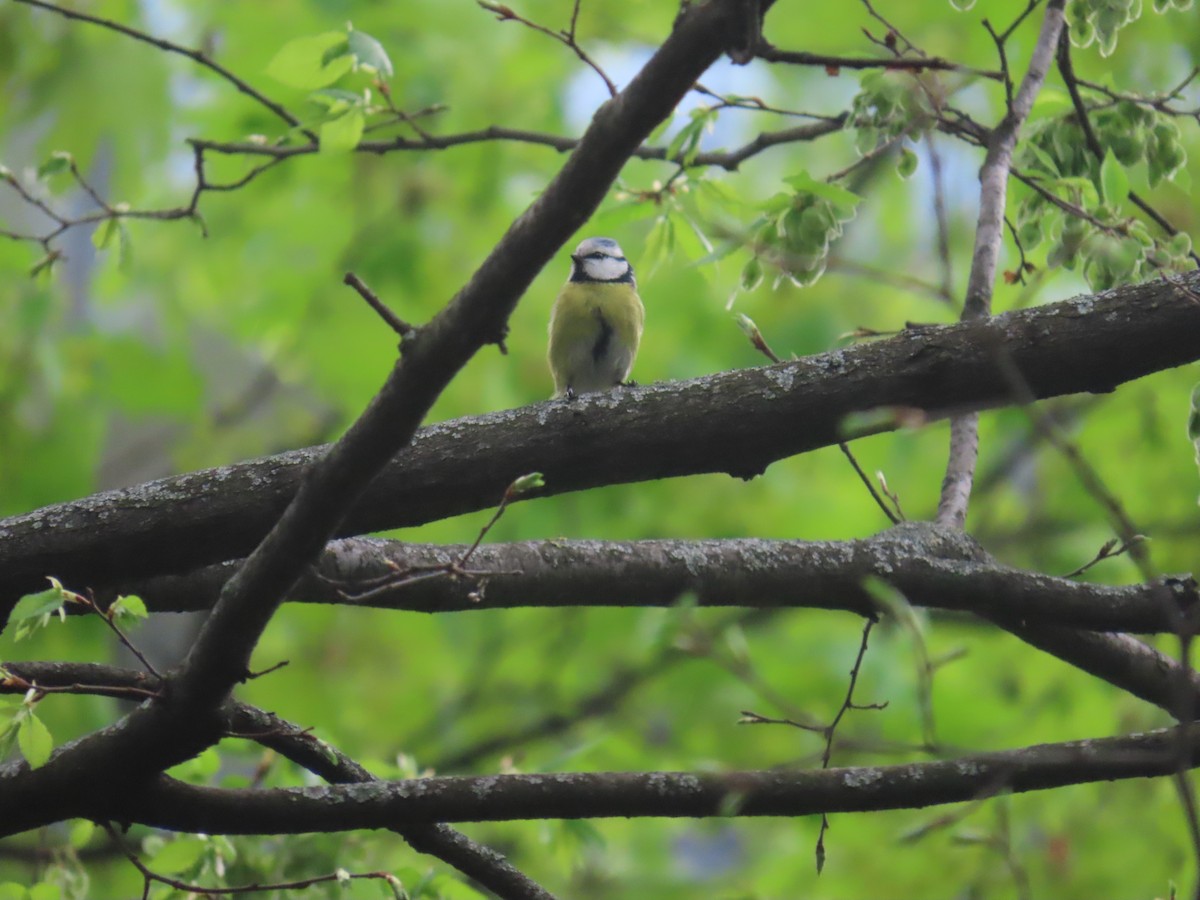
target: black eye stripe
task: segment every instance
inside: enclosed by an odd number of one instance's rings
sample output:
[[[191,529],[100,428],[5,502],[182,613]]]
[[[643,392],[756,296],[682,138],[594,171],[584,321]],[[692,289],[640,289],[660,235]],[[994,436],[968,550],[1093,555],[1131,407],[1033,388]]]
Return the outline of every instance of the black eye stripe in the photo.
[[[623,262],[627,260],[623,257],[613,256],[599,252],[593,252],[586,255],[584,258],[593,260],[610,259]]]

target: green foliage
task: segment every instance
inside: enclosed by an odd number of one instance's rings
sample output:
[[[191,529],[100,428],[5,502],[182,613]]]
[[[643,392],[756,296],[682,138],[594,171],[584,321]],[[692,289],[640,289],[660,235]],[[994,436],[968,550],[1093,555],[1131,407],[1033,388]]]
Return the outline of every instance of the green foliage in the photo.
[[[1110,57],[1116,48],[1118,32],[1138,18],[1142,10],[1142,0],[1069,0],[1066,6],[1066,14],[1072,41],[1076,46],[1086,47],[1096,42],[1101,56]],[[1156,2],[1155,11],[1162,12]]]
[[[862,76],[860,90],[851,103],[849,124],[855,131],[855,147],[860,154],[864,155],[873,151],[881,145],[903,136],[919,132],[927,127],[930,112],[928,95],[911,78],[885,71],[872,71]]]
[[[1187,160],[1178,124],[1155,109],[1126,99],[1098,111],[1092,118],[1093,132],[1106,154],[1101,161],[1091,152],[1074,112],[1039,120],[1030,127],[1028,137],[1016,154],[1015,165],[1034,179],[1043,190],[1067,203],[1065,210],[1044,193],[1029,190],[1016,210],[1017,235],[1027,253],[1047,240],[1050,244],[1046,264],[1071,270],[1078,266],[1091,288],[1099,290],[1152,277],[1164,271],[1186,271],[1190,266],[1190,241],[1154,239],[1146,223],[1123,214],[1132,179],[1148,178],[1150,187],[1175,177]]]
[[[776,271],[775,288],[786,278],[798,287],[808,287],[823,275],[833,243],[843,234],[846,221],[851,221],[860,198],[839,186],[814,180],[806,171],[784,179],[793,189],[793,193],[778,193],[760,206],[766,212],[750,225],[748,231],[752,236],[749,246],[752,256],[742,268],[740,286],[743,291],[753,291],[762,281],[767,268]]]
[[[373,105],[370,89],[356,91],[329,87],[352,73],[360,71],[381,79],[389,79],[394,73],[392,62],[382,44],[375,38],[348,25],[345,32],[330,32],[293,39],[280,48],[267,66],[267,75],[290,87],[310,91],[309,100],[319,111],[307,124],[319,128],[321,152],[337,153],[352,151],[362,138],[368,117],[381,109]]]
[[[14,745],[33,769],[47,762],[55,744],[50,730],[34,711],[41,698],[37,689],[30,689],[22,700],[13,700],[9,698],[0,698],[0,758],[5,758],[12,752]]]

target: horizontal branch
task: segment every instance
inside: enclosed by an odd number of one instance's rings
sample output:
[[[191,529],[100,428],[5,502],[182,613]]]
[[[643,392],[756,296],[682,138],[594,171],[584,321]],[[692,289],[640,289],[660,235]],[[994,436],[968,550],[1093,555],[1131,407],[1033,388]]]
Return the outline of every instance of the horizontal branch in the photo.
[[[765,367],[728,372],[689,381],[623,389],[569,401],[552,401],[426,427],[389,464],[339,528],[340,536],[419,524],[495,505],[513,479],[534,470],[544,472],[547,496],[611,484],[716,472],[751,478],[773,461],[845,440],[847,416],[881,407],[918,408],[933,416],[1012,403],[1010,382],[995,359],[1005,353],[1036,397],[1110,391],[1123,382],[1200,358],[1200,305],[1189,292],[1200,289],[1200,275],[1192,273],[1175,284],[1161,280],[952,326],[911,330],[893,338]],[[179,476],[49,507],[0,522],[0,577],[6,605],[23,593],[43,588],[48,574],[76,589],[106,586],[245,556],[260,541],[297,489],[306,466],[327,450],[316,447]],[[902,416],[885,416],[863,431],[883,432],[898,426]]]
[[[364,140],[355,147],[357,152],[381,155],[401,151],[438,151],[464,145],[492,142],[512,142],[548,147],[561,152],[573,151],[578,145],[580,139],[500,126],[490,126],[479,130],[443,135],[424,134],[418,137],[397,136],[386,140]],[[845,113],[831,118],[777,131],[763,132],[741,147],[727,151],[706,151],[695,154],[686,164],[691,168],[715,167],[733,171],[744,161],[770,147],[814,140],[839,131],[845,126]],[[224,142],[205,139],[190,139],[188,143],[199,150],[227,155],[268,157],[276,160],[319,153],[320,147],[316,141],[290,145],[276,145],[253,142]],[[633,151],[630,156],[641,159],[682,162],[681,158],[668,155],[667,148],[642,145]]]
[[[1200,726],[1191,726],[1182,733],[1168,730],[1116,738],[1077,741],[901,765],[801,771],[778,770],[726,772],[572,773],[470,777],[434,777],[407,781],[285,789],[224,789],[193,786],[159,776],[144,792],[117,807],[89,810],[89,815],[177,830],[213,834],[288,834],[390,827],[420,823],[621,817],[789,816],[925,807],[972,800],[1002,792],[1018,793],[1107,780],[1165,776],[1200,765]]]
[[[316,566],[289,594],[289,601],[363,606],[430,613],[528,607],[667,607],[689,592],[701,606],[760,608],[814,608],[870,614],[877,608],[862,581],[872,575],[894,585],[913,605],[1100,631],[1165,632],[1176,631],[1181,613],[1197,610],[1200,597],[1192,577],[1166,578],[1149,585],[1112,586],[1079,582],[1011,568],[997,562],[962,533],[917,523],[904,523],[867,540],[806,542],[753,539],[710,540],[548,541],[482,545],[470,556],[470,579],[445,573],[469,548],[361,538],[331,542]],[[190,573],[120,586],[122,591],[139,595],[154,612],[207,610],[238,563],[227,562]],[[432,577],[402,580],[403,572],[432,573]],[[369,587],[385,579],[395,586],[374,591]]]
[[[936,57],[852,57],[818,54],[805,51],[793,51],[783,50],[765,42],[754,49],[755,58],[768,62],[804,66],[817,66],[829,69],[872,69],[905,70],[919,73],[932,70],[969,73],[983,78],[998,81],[1003,80],[1003,73],[992,70],[984,70]]]

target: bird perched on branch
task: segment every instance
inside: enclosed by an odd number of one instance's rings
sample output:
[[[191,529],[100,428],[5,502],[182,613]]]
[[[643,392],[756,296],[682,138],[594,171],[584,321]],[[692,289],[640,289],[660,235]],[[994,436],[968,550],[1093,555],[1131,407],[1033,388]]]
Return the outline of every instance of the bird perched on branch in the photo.
[[[639,296],[632,268],[616,241],[601,236],[582,240],[571,257],[571,271],[553,306],[550,319],[548,360],[555,383],[555,397],[572,398],[581,393],[606,390],[623,383],[631,371],[643,331],[644,308]]]

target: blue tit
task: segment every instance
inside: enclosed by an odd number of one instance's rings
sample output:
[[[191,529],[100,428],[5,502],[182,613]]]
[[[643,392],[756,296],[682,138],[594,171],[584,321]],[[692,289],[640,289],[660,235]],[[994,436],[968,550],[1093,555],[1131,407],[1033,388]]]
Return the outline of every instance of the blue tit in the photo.
[[[569,279],[560,291],[553,306],[550,319],[548,361],[555,383],[555,397],[572,397],[581,393],[607,390],[623,383],[631,371],[643,332],[644,308],[638,294],[633,270],[617,242],[609,238],[593,237],[581,242],[573,253]]]

